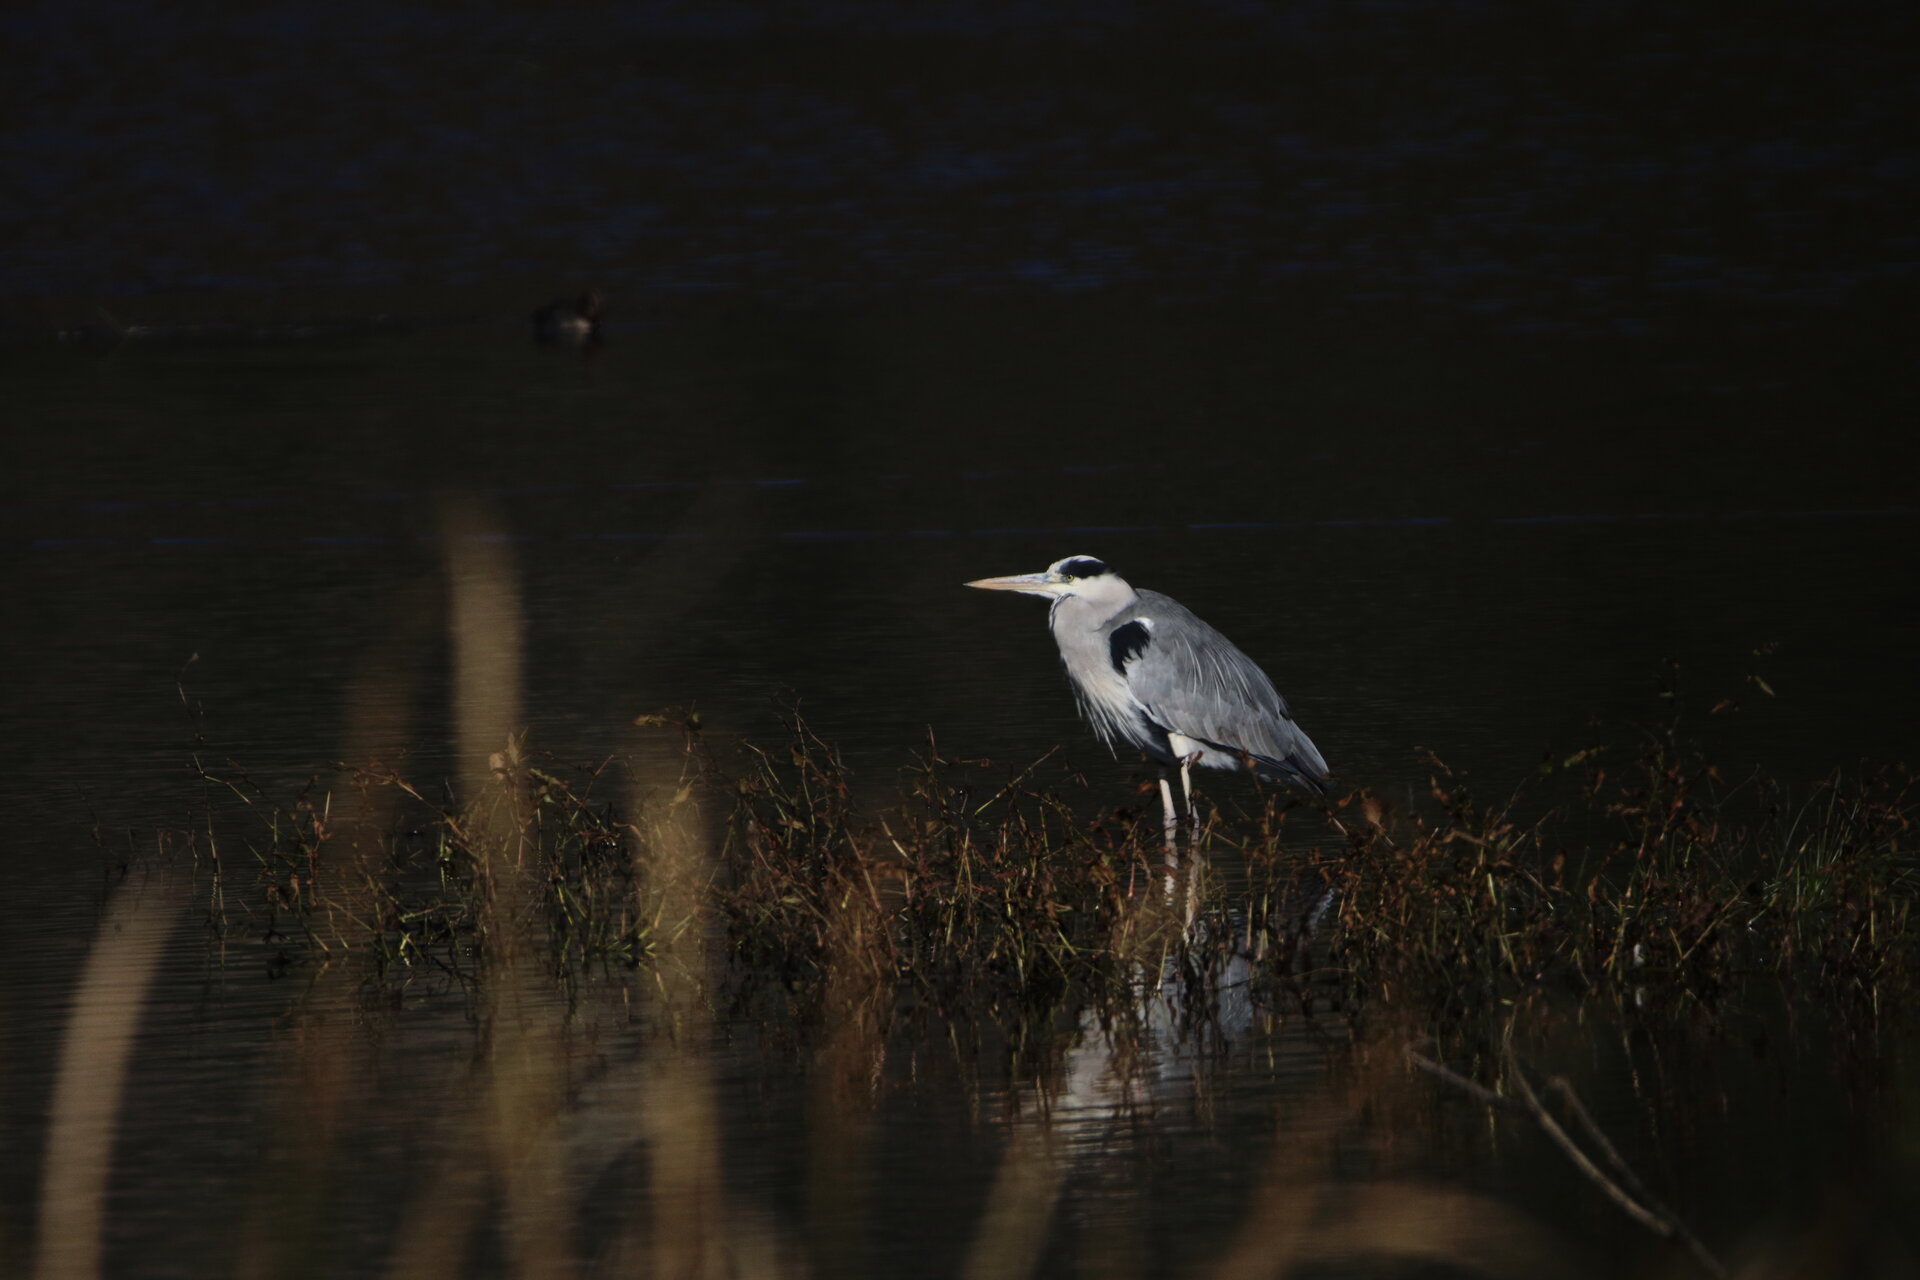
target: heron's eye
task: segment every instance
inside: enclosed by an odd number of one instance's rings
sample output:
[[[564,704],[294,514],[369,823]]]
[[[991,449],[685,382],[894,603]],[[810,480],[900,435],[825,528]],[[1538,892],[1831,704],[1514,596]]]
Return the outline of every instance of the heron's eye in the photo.
[[[1108,571],[1105,563],[1090,557],[1079,557],[1062,562],[1058,567],[1058,571],[1070,579],[1083,579],[1102,575]]]

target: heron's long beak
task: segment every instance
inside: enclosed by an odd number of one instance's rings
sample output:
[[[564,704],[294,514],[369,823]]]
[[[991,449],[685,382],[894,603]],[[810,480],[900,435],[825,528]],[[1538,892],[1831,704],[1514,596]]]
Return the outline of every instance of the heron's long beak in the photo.
[[[1040,595],[1054,595],[1059,584],[1046,572],[990,578],[971,581],[963,584],[970,587],[989,590],[1001,590]]]

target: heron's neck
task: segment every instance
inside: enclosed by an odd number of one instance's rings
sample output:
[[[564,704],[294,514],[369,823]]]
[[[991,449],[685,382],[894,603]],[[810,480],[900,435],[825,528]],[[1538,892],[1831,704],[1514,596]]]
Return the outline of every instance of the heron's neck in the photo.
[[[1057,637],[1072,633],[1087,632],[1099,629],[1106,621],[1134,604],[1137,599],[1135,592],[1125,582],[1118,582],[1096,594],[1060,596],[1053,601],[1050,612],[1050,627]]]

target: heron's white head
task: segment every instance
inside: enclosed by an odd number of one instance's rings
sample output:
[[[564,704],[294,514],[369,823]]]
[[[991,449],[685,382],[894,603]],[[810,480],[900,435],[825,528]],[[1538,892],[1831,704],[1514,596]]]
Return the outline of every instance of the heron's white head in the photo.
[[[1127,603],[1133,595],[1132,588],[1102,561],[1092,556],[1076,555],[1056,561],[1045,572],[975,580],[964,585],[982,589],[1012,591],[1052,598],[1057,601],[1069,597],[1084,599],[1095,604],[1109,604],[1117,608]]]

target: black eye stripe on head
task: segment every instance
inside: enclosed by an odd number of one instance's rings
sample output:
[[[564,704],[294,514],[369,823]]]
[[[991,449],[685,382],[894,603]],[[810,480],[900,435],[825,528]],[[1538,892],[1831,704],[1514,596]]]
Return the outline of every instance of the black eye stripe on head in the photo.
[[[1100,560],[1090,557],[1076,557],[1063,562],[1059,566],[1059,571],[1070,578],[1077,579],[1094,577],[1108,572],[1107,566]]]

